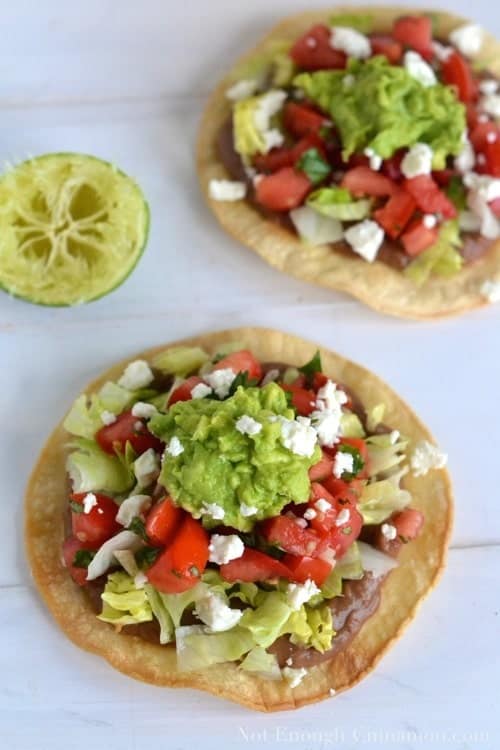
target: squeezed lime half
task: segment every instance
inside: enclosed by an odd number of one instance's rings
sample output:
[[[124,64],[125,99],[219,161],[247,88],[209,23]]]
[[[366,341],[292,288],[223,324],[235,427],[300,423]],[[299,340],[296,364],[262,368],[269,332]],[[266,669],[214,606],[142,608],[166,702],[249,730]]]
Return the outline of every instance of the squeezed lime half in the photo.
[[[57,306],[73,305],[97,299],[119,286],[129,275],[143,253],[149,229],[149,209],[141,190],[135,181],[109,163],[89,155],[70,153],[54,153],[33,158],[6,172],[0,179],[0,286],[11,294],[37,304]]]

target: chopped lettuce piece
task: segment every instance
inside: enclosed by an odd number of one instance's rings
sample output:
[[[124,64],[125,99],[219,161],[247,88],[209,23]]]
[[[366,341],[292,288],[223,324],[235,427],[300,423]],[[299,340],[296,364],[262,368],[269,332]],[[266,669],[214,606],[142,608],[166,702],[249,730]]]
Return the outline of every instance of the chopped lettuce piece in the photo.
[[[463,264],[463,259],[458,250],[461,244],[459,225],[457,221],[453,220],[444,223],[441,228],[436,243],[417,256],[405,269],[404,273],[418,285],[422,284],[433,274],[444,276],[452,276],[459,272]]]
[[[273,127],[276,123],[276,117],[286,98],[286,93],[279,89],[271,89],[262,94],[238,101],[234,104],[233,115],[233,122],[234,144],[236,150],[245,160],[259,153],[263,154],[268,152],[273,147],[281,144],[283,137],[277,128]]]
[[[379,577],[384,575],[394,568],[397,567],[398,563],[394,558],[382,552],[371,545],[363,542],[359,542],[359,547],[363,568],[367,571],[371,572],[374,577]]]
[[[67,458],[66,467],[75,493],[97,491],[119,494],[131,489],[134,483],[134,477],[124,462],[117,457],[104,453],[94,441],[80,438],[75,441],[76,448]]]
[[[158,593],[163,605],[166,609],[171,618],[175,628],[179,627],[184,613],[187,609],[192,608],[197,601],[207,594],[208,588],[206,584],[200,582],[191,589],[181,593],[173,594]]]
[[[265,595],[263,603],[255,609],[246,609],[240,621],[240,626],[249,630],[256,644],[266,648],[268,647],[275,641],[282,631],[282,627],[288,619],[292,610],[289,604],[286,603],[284,595],[278,592],[270,592]]]
[[[354,542],[340,560],[336,564],[329,576],[321,588],[321,594],[324,599],[331,599],[342,594],[342,580],[356,580],[363,577],[363,571],[358,543]]]
[[[182,671],[192,671],[206,668],[212,665],[229,661],[236,661],[253,648],[255,644],[251,631],[237,625],[228,631],[218,633],[206,634],[204,626],[180,626],[175,631],[177,654],[177,666]]]
[[[370,459],[370,472],[371,476],[376,476],[382,474],[386,474],[392,470],[397,468],[405,459],[405,451],[408,445],[408,441],[400,437],[394,443],[392,442],[391,433],[379,435],[373,435],[367,438],[366,442]]]
[[[375,405],[372,409],[368,410],[366,419],[367,427],[370,432],[374,431],[377,427],[383,420],[385,413],[386,408],[384,403],[380,403]]]
[[[97,431],[104,425],[100,415],[105,412],[118,415],[128,408],[135,400],[134,393],[110,381],[105,383],[98,393],[89,395],[82,394],[74,402],[63,423],[65,428],[70,434],[83,438],[92,439]]]
[[[341,223],[336,219],[321,214],[309,206],[305,205],[290,211],[290,217],[300,237],[312,246],[337,242],[341,240],[343,236],[343,229]]]
[[[374,19],[373,15],[368,13],[335,13],[329,17],[329,24],[333,27],[338,26],[352,28],[364,34],[368,34],[373,31]]]
[[[364,524],[380,524],[395,512],[399,511],[408,506],[411,501],[411,496],[409,492],[399,487],[393,482],[389,480],[382,480],[365,486],[361,494],[357,507],[363,518]]]
[[[126,625],[135,624],[152,620],[152,610],[148,598],[144,589],[136,589],[133,578],[126,573],[119,571],[108,575],[104,591],[101,596],[103,603],[102,613],[97,617],[102,621],[118,625]]]
[[[365,436],[365,431],[358,416],[354,413],[344,412],[341,418],[341,435],[345,437],[362,438]]]
[[[174,636],[174,626],[171,615],[165,606],[160,593],[155,588],[148,584],[144,588],[147,598],[153,614],[160,626],[160,644],[165,644],[171,642]]]
[[[369,216],[371,211],[371,201],[368,199],[355,200],[347,189],[333,186],[335,187],[323,187],[311,193],[305,204],[321,214],[340,221],[356,221],[361,220]]]
[[[325,603],[317,607],[311,607],[307,605],[303,605],[298,611],[293,611],[281,630],[281,634],[290,634],[290,639],[292,643],[307,647],[312,647],[322,653],[330,647],[335,631],[333,631],[331,610],[327,603]]]
[[[265,649],[260,646],[255,646],[245,657],[241,663],[240,668],[245,671],[253,672],[258,674],[266,679],[273,679],[277,680],[281,679],[281,672],[275,655],[268,653]]]
[[[177,346],[160,353],[153,358],[153,366],[166,373],[184,377],[199,370],[209,359],[208,355],[203,349],[199,347]]]
[[[293,384],[297,379],[300,375],[299,370],[295,367],[288,367],[284,372],[282,378],[282,382],[287,385]]]

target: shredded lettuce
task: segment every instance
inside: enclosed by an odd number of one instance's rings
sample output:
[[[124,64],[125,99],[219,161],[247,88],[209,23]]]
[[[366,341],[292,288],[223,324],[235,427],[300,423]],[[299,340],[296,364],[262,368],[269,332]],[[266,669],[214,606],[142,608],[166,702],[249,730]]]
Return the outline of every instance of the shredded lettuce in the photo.
[[[165,644],[171,642],[174,637],[174,626],[171,615],[165,606],[162,600],[161,595],[155,588],[148,584],[144,588],[152,613],[160,625],[160,644]]]
[[[312,647],[322,653],[331,647],[331,643],[336,631],[333,630],[331,608],[325,603],[317,607],[311,607],[307,605],[303,605],[298,611],[293,611],[284,625],[281,630],[281,634],[290,634],[290,639],[292,643],[306,647]]]
[[[290,211],[290,217],[300,237],[313,246],[329,243],[335,243],[342,239],[343,235],[343,228],[339,220],[323,215],[307,205],[305,205]]]
[[[379,403],[369,410],[368,409],[366,421],[368,430],[372,433],[377,427],[383,420],[385,414],[386,408],[384,403]]]
[[[363,577],[363,571],[358,543],[354,542],[348,549],[342,558],[338,561],[321,588],[321,594],[323,598],[330,599],[341,595],[342,591],[342,582],[344,579],[349,580],[356,580]]]
[[[253,637],[255,644],[267,648],[275,641],[282,631],[282,627],[288,619],[292,611],[290,605],[286,603],[284,596],[278,592],[269,592],[265,597],[263,603],[255,609],[246,609],[240,621],[240,626],[249,630]]]
[[[214,664],[238,660],[253,648],[255,643],[251,632],[245,628],[237,626],[228,631],[217,633],[206,633],[204,626],[181,626],[175,630],[178,668],[182,671],[192,671],[206,668]]]
[[[260,646],[254,646],[245,657],[241,663],[240,668],[245,671],[256,673],[266,679],[277,680],[281,679],[281,672],[275,655],[268,653],[265,649]]]
[[[90,396],[83,394],[78,397],[73,404],[64,421],[64,427],[70,434],[83,438],[92,439],[95,434],[103,425],[101,414],[106,411],[116,415],[120,414],[134,402],[135,398],[134,393],[108,380],[103,386],[98,393]]]
[[[160,353],[153,358],[153,366],[168,374],[171,374],[183,377],[197,371],[209,360],[209,356],[201,347],[176,346],[166,350]]]
[[[365,431],[358,416],[354,413],[344,412],[341,418],[341,435],[345,437],[360,438],[365,437]]]
[[[94,441],[82,438],[78,438],[75,442],[76,449],[67,458],[66,467],[75,493],[97,491],[119,494],[131,489],[134,483],[134,477],[124,461],[117,457],[104,453]]]
[[[97,618],[103,621],[117,625],[126,625],[135,624],[152,620],[153,615],[149,599],[144,589],[136,589],[133,578],[125,572],[118,571],[109,574],[104,590],[101,596],[103,603],[102,613]]]
[[[368,436],[366,441],[368,450],[369,458],[370,472],[372,476],[385,475],[392,470],[396,470],[401,463],[406,459],[405,451],[408,445],[408,441],[400,436],[393,444],[390,434]]]
[[[399,511],[408,506],[411,501],[411,496],[409,492],[396,485],[395,482],[389,479],[372,483],[365,486],[361,494],[357,507],[363,518],[364,524],[380,524],[393,514],[394,512]]]
[[[436,243],[417,256],[405,269],[404,273],[418,285],[422,284],[433,274],[444,276],[453,276],[462,268],[463,258],[460,254],[458,249],[461,245],[459,223],[454,220],[443,223]]]
[[[323,187],[313,192],[307,199],[306,204],[320,214],[341,221],[356,221],[361,220],[369,216],[371,209],[371,201],[368,199],[355,200],[347,189],[334,186],[335,187]]]

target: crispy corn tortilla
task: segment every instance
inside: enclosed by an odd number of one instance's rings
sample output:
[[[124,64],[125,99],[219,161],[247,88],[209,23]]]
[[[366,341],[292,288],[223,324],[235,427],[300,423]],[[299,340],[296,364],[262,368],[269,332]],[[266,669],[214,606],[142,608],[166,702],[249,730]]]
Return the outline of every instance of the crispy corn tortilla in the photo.
[[[351,687],[370,671],[412,618],[421,599],[434,585],[444,565],[448,537],[452,520],[452,498],[449,477],[445,470],[434,471],[419,479],[408,477],[404,484],[413,494],[413,506],[422,510],[426,519],[422,535],[402,550],[399,565],[382,585],[381,605],[375,615],[366,622],[348,647],[329,661],[312,668],[299,686],[292,690],[285,681],[270,681],[245,673],[232,664],[219,665],[199,672],[182,673],[177,670],[175,647],[151,644],[136,636],[121,634],[111,626],[98,620],[84,592],[73,582],[61,561],[61,548],[64,537],[63,517],[67,506],[67,482],[65,470],[68,436],[61,423],[50,437],[31,476],[26,495],[25,539],[28,558],[36,584],[54,618],[72,641],[82,648],[104,657],[114,667],[132,677],[160,686],[197,688],[262,711],[293,709],[328,697],[332,688],[339,692]],[[383,401],[387,409],[385,421],[414,441],[433,438],[404,402],[386,385],[372,373],[334,353],[320,348],[325,373],[352,388],[368,409]],[[243,328],[206,335],[174,343],[201,346],[214,353],[222,343],[234,341],[250,349],[263,361],[283,361],[297,366],[308,360],[319,347],[297,337],[276,331],[257,328]],[[129,359],[114,366],[88,387],[87,392],[94,392],[107,380],[119,377]],[[148,360],[167,347],[163,346],[143,352],[139,356]]]
[[[452,278],[432,277],[420,288],[402,273],[380,261],[371,264],[356,256],[349,257],[329,245],[310,247],[288,230],[266,219],[248,201],[218,202],[209,198],[208,187],[211,179],[227,179],[229,175],[217,155],[216,140],[218,132],[230,114],[231,106],[224,93],[234,81],[243,77],[250,62],[276,47],[277,42],[292,42],[315,23],[324,23],[336,13],[366,13],[373,17],[373,32],[387,33],[396,17],[416,10],[408,7],[361,7],[345,6],[306,12],[287,18],[272,29],[253,50],[242,57],[211,95],[202,118],[197,147],[197,165],[200,182],[205,198],[221,225],[235,238],[255,251],[272,266],[300,279],[348,293],[380,312],[415,319],[425,319],[457,314],[489,303],[479,290],[485,280],[500,280],[500,241],[496,242],[478,261],[468,265]],[[490,34],[486,34],[481,53],[476,59],[500,76],[500,45]],[[442,12],[432,12],[436,36],[445,38],[452,29],[464,23],[465,19]]]

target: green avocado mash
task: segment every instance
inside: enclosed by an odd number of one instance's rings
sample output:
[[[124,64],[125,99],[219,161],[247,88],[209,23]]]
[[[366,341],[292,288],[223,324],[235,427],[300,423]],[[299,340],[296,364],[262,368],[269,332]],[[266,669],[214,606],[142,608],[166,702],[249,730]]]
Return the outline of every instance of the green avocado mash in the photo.
[[[377,56],[366,61],[350,59],[346,70],[332,70],[298,74],[294,79],[294,85],[303,90],[309,99],[318,104],[324,111],[329,112],[340,133],[344,149],[343,158],[347,160],[351,154],[370,148],[384,159],[391,157],[398,149],[411,146],[418,142],[426,142],[434,151],[433,165],[435,169],[444,169],[447,155],[457,155],[463,147],[462,135],[466,129],[465,108],[452,89],[439,83],[426,87],[409,74],[405,67],[390,64],[384,57]]]
[[[244,531],[250,530],[256,520],[276,516],[288,502],[300,503],[308,500],[310,488],[308,469],[320,459],[320,448],[316,446],[311,456],[299,456],[283,446],[280,421],[269,421],[269,417],[278,416],[293,420],[294,412],[288,407],[285,393],[277,384],[271,383],[262,388],[238,388],[235,394],[224,401],[200,399],[176,403],[167,414],[154,417],[149,424],[150,430],[167,443],[159,480],[176,502],[197,518],[204,515],[204,520],[213,526],[218,520],[226,525]],[[244,434],[236,428],[236,421],[246,415],[263,426],[256,434]],[[177,438],[183,449],[178,455],[171,455],[168,450],[169,442],[173,437]],[[224,509],[224,517],[213,521],[214,514],[206,508],[212,504]],[[241,503],[246,507],[247,516],[241,513]],[[256,509],[251,515],[248,508]]]

